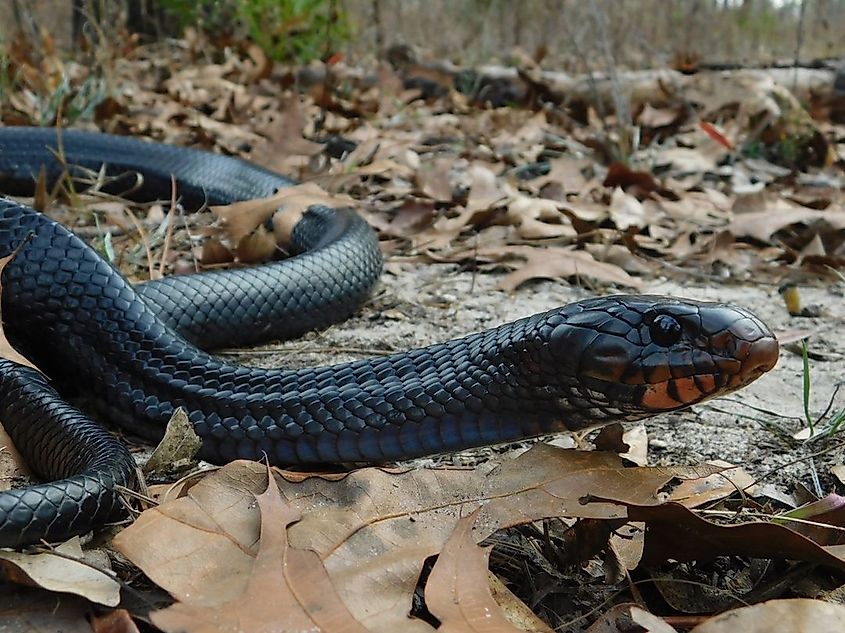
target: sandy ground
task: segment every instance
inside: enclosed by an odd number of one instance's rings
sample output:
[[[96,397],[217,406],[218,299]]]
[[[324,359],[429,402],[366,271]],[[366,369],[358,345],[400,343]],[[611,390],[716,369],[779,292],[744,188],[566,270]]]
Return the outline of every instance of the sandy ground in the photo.
[[[587,290],[552,281],[524,285],[513,294],[496,289],[498,276],[457,271],[453,266],[389,265],[373,298],[352,320],[300,340],[231,354],[241,362],[263,366],[295,366],[351,360],[379,352],[401,350],[454,338],[592,295]],[[834,484],[829,468],[845,461],[845,451],[836,437],[803,442],[792,438],[792,434],[803,428],[802,359],[798,354],[783,348],[778,367],[746,389],[681,412],[659,416],[647,422],[649,464],[688,463],[719,459],[743,466],[762,483],[774,483],[781,492],[791,492],[797,483],[815,491],[829,492]],[[753,310],[779,335],[800,330],[814,331],[809,348],[823,357],[811,361],[812,389],[811,411],[818,414],[825,409],[836,384],[845,373],[845,341],[839,332],[844,313],[841,287],[802,287],[803,304],[821,306],[821,316],[813,318],[790,317],[776,288],[769,286],[717,286],[657,279],[647,283],[644,292],[735,303]],[[490,449],[481,449],[437,460],[470,464],[489,453]]]

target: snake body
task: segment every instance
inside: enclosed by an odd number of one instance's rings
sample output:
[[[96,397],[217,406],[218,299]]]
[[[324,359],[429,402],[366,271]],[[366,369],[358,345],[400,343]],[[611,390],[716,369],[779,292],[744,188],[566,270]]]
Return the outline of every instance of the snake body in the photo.
[[[775,365],[778,342],[760,320],[740,307],[648,296],[617,296],[584,300],[448,342],[387,356],[316,368],[267,370],[229,364],[198,349],[288,336],[346,318],[362,302],[376,281],[382,265],[375,236],[351,211],[311,208],[293,231],[299,255],[249,271],[190,275],[133,287],[109,264],[65,227],[13,200],[0,199],[0,256],[15,255],[2,271],[2,318],[9,341],[50,378],[50,385],[34,371],[1,361],[0,414],[10,436],[39,476],[56,482],[0,494],[0,545],[18,545],[43,539],[54,540],[92,528],[117,512],[115,485],[131,483],[131,456],[115,439],[58,396],[83,394],[98,416],[152,441],[159,438],[176,407],[184,408],[202,442],[201,457],[217,464],[238,458],[265,459],[279,465],[336,462],[383,462],[645,417],[686,406],[745,385]],[[116,176],[132,170],[144,176],[135,196],[169,198],[172,176],[186,204],[217,203],[267,195],[290,181],[238,159],[105,135],[66,131],[58,141],[55,130],[0,129],[0,173],[6,174],[6,190],[20,193],[44,165],[49,180],[60,177],[53,154],[60,145],[66,162]]]

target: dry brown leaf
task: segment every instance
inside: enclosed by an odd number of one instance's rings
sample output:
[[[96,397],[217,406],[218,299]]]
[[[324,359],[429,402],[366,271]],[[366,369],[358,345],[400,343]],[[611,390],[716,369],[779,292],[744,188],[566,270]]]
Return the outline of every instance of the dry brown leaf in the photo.
[[[755,494],[754,487],[755,479],[742,468],[720,460],[709,462],[723,470],[708,477],[695,480],[688,480],[678,485],[668,499],[677,502],[687,507],[696,507],[722,499],[740,491],[744,494]]]
[[[305,104],[300,96],[294,95],[266,131],[266,141],[256,144],[249,159],[275,172],[291,174],[308,162],[309,158],[324,151],[325,145],[304,139],[303,133],[309,122]]]
[[[507,291],[512,291],[527,281],[534,279],[554,279],[585,278],[600,282],[635,288],[640,287],[642,282],[638,279],[631,276],[621,268],[612,264],[597,261],[587,251],[556,247],[527,247],[515,246],[496,249],[479,249],[479,256],[500,262],[503,258],[518,257],[525,259],[525,263],[500,281],[499,287]]]
[[[131,616],[126,609],[116,609],[99,616],[95,614],[91,614],[91,633],[139,633],[139,630],[133,621]],[[62,633],[66,630],[62,629]]]
[[[481,547],[477,545],[472,533],[472,528],[478,514],[478,510],[460,519],[445,544],[428,578],[425,589],[426,607],[442,623],[438,630],[444,633],[484,632],[495,633],[516,633],[522,630],[514,627],[501,611],[493,598],[488,582],[488,564],[491,547]]]
[[[647,212],[647,208],[634,196],[625,192],[622,188],[617,187],[612,193],[609,211],[611,218],[618,229],[624,231],[632,227],[643,229],[656,219]]]
[[[525,603],[518,599],[494,573],[488,572],[488,583],[493,596],[500,609],[505,613],[509,621],[526,633],[553,633],[552,629],[529,609]]]
[[[314,552],[290,547],[286,528],[301,517],[299,512],[283,502],[275,482],[270,478],[266,491],[255,497],[261,517],[260,540],[253,564],[244,583],[243,594],[211,604],[191,596],[182,596],[181,601],[150,616],[154,624],[167,632],[226,633],[233,631],[256,633],[284,630],[335,633],[367,633],[341,603],[320,560]]]
[[[202,440],[196,433],[193,426],[183,408],[179,407],[174,412],[167,424],[164,436],[156,447],[143,467],[143,472],[147,474],[156,473],[161,474],[183,469],[193,464],[197,454],[202,444]]]
[[[223,223],[230,238],[236,243],[274,215],[278,209],[282,211],[281,215],[297,217],[309,207],[317,204],[335,208],[349,206],[352,201],[346,196],[331,196],[314,183],[304,183],[284,188],[276,194],[267,198],[238,202],[223,206],[212,206],[211,210]]]
[[[530,197],[511,189],[508,205],[507,217],[510,223],[515,227],[520,236],[526,239],[539,239],[555,237],[566,237],[573,238],[577,237],[577,232],[572,225],[570,218],[561,210],[565,209],[571,211],[568,206],[559,202],[547,199]]]
[[[551,184],[559,185],[563,193],[583,193],[588,181],[584,174],[585,170],[593,165],[590,160],[561,157],[550,160],[550,170],[548,174],[531,180],[530,184],[538,188]]]
[[[630,518],[649,523],[643,558],[649,564],[658,564],[670,559],[675,561],[710,560],[720,555],[730,555],[814,561],[839,569],[845,569],[845,545],[822,545],[788,527],[790,522],[783,518],[780,522],[748,522],[730,525],[722,525],[708,520],[680,504],[672,502],[658,506],[636,507],[628,505]],[[814,526],[813,537],[825,542],[834,541],[841,536],[840,526],[827,526]]]
[[[469,172],[471,183],[466,206],[467,211],[475,211],[486,210],[494,207],[508,198],[508,193],[500,187],[496,176],[489,168],[480,164],[475,164],[470,167]]]
[[[668,126],[675,122],[679,118],[679,113],[676,109],[670,108],[658,108],[646,103],[637,116],[636,120],[639,125],[654,128]]]
[[[211,265],[229,263],[234,262],[234,255],[221,241],[213,237],[209,237],[204,240],[199,255],[199,260],[202,265]]]
[[[343,602],[359,622],[372,631],[430,631],[428,624],[406,618],[416,581],[427,557],[440,552],[460,517],[482,505],[473,534],[478,542],[501,528],[550,516],[623,518],[616,503],[583,503],[597,495],[656,503],[660,492],[671,479],[711,475],[713,468],[624,468],[618,456],[607,453],[570,451],[539,445],[515,459],[507,459],[495,469],[426,469],[401,472],[369,467],[344,475],[318,476],[285,472],[278,482],[286,502],[303,514],[301,519],[287,529],[291,547],[317,552]],[[196,483],[183,498],[168,500],[144,513],[114,539],[114,545],[144,571],[146,575],[177,598],[203,605],[232,601],[245,592],[259,537],[259,522],[253,496],[266,487],[266,469],[253,462],[234,462]]]
[[[243,263],[254,263],[266,261],[272,258],[277,250],[277,243],[275,235],[271,233],[263,226],[259,226],[254,231],[240,239],[235,250],[236,258]]]
[[[750,237],[764,243],[768,243],[774,233],[792,224],[801,223],[808,224],[817,220],[824,220],[837,230],[845,229],[845,214],[811,210],[804,207],[796,206],[792,208],[773,208],[769,210],[735,215],[734,219],[728,227],[729,232],[738,237]]]
[[[758,604],[731,610],[718,615],[695,627],[690,633],[735,633],[739,631],[746,633],[770,633],[774,631],[780,631],[792,633],[841,633],[845,628],[845,606],[817,600],[803,599],[786,599],[784,600],[772,600]]]
[[[77,536],[70,540],[57,546],[55,552],[27,553],[5,550],[0,550],[0,565],[6,578],[18,583],[40,587],[49,591],[76,594],[96,603],[115,607],[120,601],[120,583],[113,577],[85,562],[85,557]]]
[[[449,177],[453,163],[452,159],[437,159],[426,165],[416,172],[417,185],[421,193],[425,196],[437,201],[446,202],[451,202],[453,198],[452,188]]]

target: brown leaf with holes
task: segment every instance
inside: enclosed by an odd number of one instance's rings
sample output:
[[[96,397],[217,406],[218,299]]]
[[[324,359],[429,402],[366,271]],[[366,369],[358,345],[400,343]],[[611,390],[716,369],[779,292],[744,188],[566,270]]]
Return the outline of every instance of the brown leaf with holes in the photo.
[[[366,629],[357,622],[340,601],[320,560],[313,551],[291,547],[287,537],[287,527],[300,518],[299,512],[283,502],[275,483],[271,478],[265,491],[255,497],[261,517],[260,539],[253,563],[244,582],[242,594],[212,605],[199,603],[186,597],[170,607],[150,614],[152,622],[163,630],[176,632],[189,630],[198,633],[210,633],[236,631],[255,633],[294,630],[333,633],[367,633]]]

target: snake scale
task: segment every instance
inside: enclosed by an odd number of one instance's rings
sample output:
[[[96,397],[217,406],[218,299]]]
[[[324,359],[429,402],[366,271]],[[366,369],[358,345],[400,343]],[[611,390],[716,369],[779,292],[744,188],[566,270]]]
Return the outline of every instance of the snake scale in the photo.
[[[311,207],[297,224],[293,234],[294,257],[253,268],[179,276],[133,286],[92,249],[64,226],[12,199],[0,199],[0,257],[14,255],[2,271],[2,320],[8,341],[44,373],[0,360],[0,420],[34,472],[47,483],[0,494],[0,546],[16,546],[83,533],[121,514],[115,486],[131,486],[135,463],[124,445],[65,399],[82,396],[90,414],[145,439],[158,440],[176,407],[183,407],[202,441],[201,457],[217,464],[244,457],[282,465],[337,462],[383,462],[642,418],[687,406],[746,385],[776,364],[778,342],[759,319],[743,308],[663,297],[622,295],[587,299],[454,340],[388,356],[306,369],[257,369],[230,364],[201,350],[295,336],[348,318],[369,295],[382,269],[375,233],[352,210]],[[186,207],[268,196],[292,181],[240,159],[129,138],[71,130],[0,127],[0,189],[11,195],[32,192],[34,177],[42,172],[50,184],[63,176],[64,164],[106,174],[108,186],[122,192],[132,180],[135,199],[170,199],[172,178]]]

